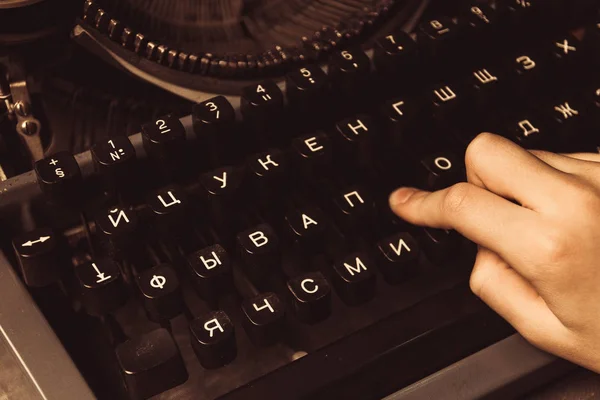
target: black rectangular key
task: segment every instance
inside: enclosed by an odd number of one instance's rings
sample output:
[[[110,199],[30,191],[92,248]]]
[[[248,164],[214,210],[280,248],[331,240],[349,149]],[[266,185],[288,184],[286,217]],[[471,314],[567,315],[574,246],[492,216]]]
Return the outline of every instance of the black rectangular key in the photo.
[[[394,32],[380,38],[375,42],[374,49],[373,61],[378,73],[385,75],[386,78],[394,81],[399,81],[406,84],[410,84],[410,80],[414,79],[415,75],[414,73],[418,64],[418,56],[417,45],[410,35],[400,29]]]
[[[428,259],[434,263],[439,264],[446,262],[458,253],[460,242],[460,238],[459,234],[452,230],[447,230],[427,228],[423,228],[422,233],[422,239],[423,249]]]
[[[334,217],[339,227],[345,231],[354,232],[358,232],[366,236],[372,227],[373,220],[376,214],[375,203],[369,191],[362,187],[358,186],[354,186],[348,188],[333,198],[334,210]]]
[[[230,146],[234,133],[235,123],[235,111],[229,101],[223,96],[217,96],[197,104],[193,108],[192,115],[193,129],[201,148],[204,148],[203,156],[207,157],[209,164],[215,166],[220,162],[231,162],[234,148]]]
[[[264,293],[243,301],[242,308],[244,315],[244,328],[254,344],[261,346],[267,346],[276,343],[281,337],[283,333],[285,312],[285,305],[275,293]]]
[[[26,284],[32,287],[39,287],[46,286],[60,279],[62,274],[70,265],[62,237],[49,228],[40,228],[24,233],[13,240],[13,245],[20,267],[21,273]]]
[[[286,75],[286,92],[289,103],[293,106],[305,110],[314,110],[316,105],[320,105],[329,92],[330,88],[330,82],[328,77],[318,65],[310,65],[291,72]]]
[[[179,280],[173,268],[167,264],[162,264],[142,272],[137,278],[137,285],[142,295],[143,303],[149,319],[155,322],[164,322],[170,320],[184,311],[184,304]]]
[[[135,149],[128,137],[122,136],[116,136],[97,142],[91,149],[91,153],[95,168],[105,179],[109,188],[117,190],[127,189],[127,186],[135,184],[134,169],[134,165],[136,161],[136,154]]]
[[[82,190],[82,175],[78,164],[74,156],[67,152],[58,152],[35,163],[34,168],[36,175],[38,184],[43,192],[47,197],[49,201],[58,205],[73,206],[78,206],[81,200]]]
[[[375,295],[376,281],[375,269],[374,264],[368,255],[364,253],[352,253],[335,263],[334,266],[333,283],[337,293],[344,302],[349,305],[360,305],[372,299]]]
[[[116,356],[130,396],[134,399],[145,399],[184,383],[188,378],[188,373],[180,353],[175,342],[167,330],[161,328],[132,339],[118,345],[116,349]]]
[[[327,318],[331,312],[331,289],[329,284],[321,272],[311,272],[294,278],[288,281],[287,286],[292,296],[292,308],[296,316],[300,321],[311,324],[319,322]]]
[[[237,348],[235,336],[235,329],[233,324],[225,312],[221,311],[214,311],[192,320],[189,325],[191,345],[199,361],[204,368],[212,369],[221,367],[233,361],[237,355]]]
[[[427,156],[421,160],[421,165],[423,180],[421,183],[427,190],[438,190],[452,185],[460,181],[463,178],[464,172],[463,164],[453,153],[448,152],[444,153],[440,153]]]
[[[250,85],[243,88],[240,105],[241,112],[245,120],[260,127],[272,124],[277,121],[274,121],[283,109],[283,94],[275,82],[270,80],[260,82],[256,84]]]
[[[142,126],[142,136],[144,148],[149,157],[158,162],[161,168],[176,168],[182,156],[186,141],[185,129],[179,119],[173,115],[167,115],[161,117]]]
[[[286,226],[293,241],[298,244],[304,254],[312,255],[323,250],[326,245],[326,238],[329,225],[327,218],[323,211],[317,207],[304,207],[290,212],[285,216]]]
[[[75,273],[79,286],[79,291],[81,295],[81,300],[86,312],[92,315],[103,315],[115,311],[124,304],[127,299],[127,292],[119,268],[115,262],[109,259],[101,259],[97,260],[92,260],[75,268]]]
[[[170,236],[186,227],[189,221],[189,217],[186,212],[189,209],[187,197],[182,188],[177,185],[171,185],[152,192],[146,197],[146,202],[150,208],[155,227],[160,234]]]
[[[308,184],[325,180],[331,175],[333,164],[333,151],[330,139],[324,132],[317,132],[292,139],[292,161],[294,166],[297,167],[297,175]]]
[[[338,147],[339,159],[351,165],[368,166],[370,163],[372,155],[374,138],[380,136],[378,128],[370,117],[366,115],[358,115],[356,116],[342,120],[336,123],[335,130],[336,128],[335,136]]]
[[[133,248],[141,242],[139,236],[139,217],[136,211],[132,209],[117,207],[98,212],[95,219],[97,232],[108,240],[109,244],[109,249],[113,255],[120,254],[130,248]]]
[[[281,257],[281,251],[277,234],[271,226],[267,224],[262,224],[253,228],[247,230],[237,235],[237,244],[239,252],[247,267],[248,273],[251,279],[260,281],[263,278],[272,270],[280,267]]]
[[[409,279],[417,273],[418,261],[420,250],[417,242],[410,233],[402,232],[383,239],[377,244],[378,266],[384,276],[384,279],[389,283],[395,284],[403,282]]]
[[[210,301],[215,299],[231,291],[233,287],[233,281],[231,261],[227,252],[220,244],[215,244],[188,255],[187,260],[192,272],[195,286],[198,293],[201,297]]]

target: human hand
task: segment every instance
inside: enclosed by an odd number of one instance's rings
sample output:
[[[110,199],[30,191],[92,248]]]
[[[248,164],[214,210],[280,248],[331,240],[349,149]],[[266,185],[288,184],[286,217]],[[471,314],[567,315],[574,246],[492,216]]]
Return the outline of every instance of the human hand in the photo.
[[[480,246],[470,280],[471,290],[506,320],[533,345],[600,373],[600,154],[578,154],[564,155],[535,151],[530,152],[499,136],[483,133],[473,140],[467,149],[465,159],[468,181],[433,193],[410,188],[402,188],[390,195],[390,206],[399,217],[412,224],[455,230]]]

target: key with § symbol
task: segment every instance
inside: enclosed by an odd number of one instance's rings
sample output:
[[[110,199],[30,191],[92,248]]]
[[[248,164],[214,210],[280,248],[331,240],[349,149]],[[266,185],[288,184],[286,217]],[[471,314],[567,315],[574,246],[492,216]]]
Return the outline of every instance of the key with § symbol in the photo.
[[[68,265],[68,259],[60,236],[51,229],[47,228],[40,228],[23,234],[13,240],[13,246],[16,253],[24,281],[28,286],[37,287],[47,286],[60,278],[61,275]]]

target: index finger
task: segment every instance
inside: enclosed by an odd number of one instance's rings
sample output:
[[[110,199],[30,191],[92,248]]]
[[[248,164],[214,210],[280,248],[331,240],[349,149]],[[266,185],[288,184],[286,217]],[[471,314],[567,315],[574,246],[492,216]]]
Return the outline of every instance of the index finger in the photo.
[[[523,261],[528,259],[531,252],[530,238],[536,237],[539,216],[536,212],[515,204],[475,185],[467,183],[460,183],[446,189],[435,192],[427,192],[412,188],[402,188],[390,195],[390,207],[401,218],[412,224],[445,229],[454,229],[470,240],[499,254],[502,258],[525,276],[531,276],[531,264]]]

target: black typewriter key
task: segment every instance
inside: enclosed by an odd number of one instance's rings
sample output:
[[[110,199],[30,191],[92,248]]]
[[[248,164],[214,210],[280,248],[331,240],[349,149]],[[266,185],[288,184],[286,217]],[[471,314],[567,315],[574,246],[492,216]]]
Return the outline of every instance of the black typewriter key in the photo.
[[[163,264],[144,271],[137,276],[137,283],[142,296],[143,303],[148,315],[149,319],[155,322],[163,322],[171,319],[183,312],[184,306],[179,280],[173,268],[167,264]]]
[[[188,263],[191,270],[196,290],[201,297],[208,300],[214,300],[223,295],[231,291],[233,287],[233,282],[231,262],[230,258],[226,250],[219,243],[191,253],[187,258]]]
[[[347,93],[351,93],[358,89],[363,89],[368,80],[371,69],[371,64],[367,55],[359,48],[337,51],[333,53],[330,59],[328,73],[333,85],[338,89]]]
[[[82,177],[80,169],[75,157],[67,152],[59,152],[36,162],[34,167],[36,174],[38,183],[42,191],[48,198],[53,203],[61,205],[77,205],[81,199],[82,191]]]
[[[444,153],[427,156],[421,160],[421,166],[423,170],[423,186],[429,190],[438,190],[447,187],[460,181],[463,176],[463,163],[458,160],[454,154],[450,153]]]
[[[458,26],[449,18],[443,17],[426,21],[420,24],[417,33],[417,41],[420,49],[428,59],[436,58],[439,63],[442,59],[450,55],[455,50],[458,34]]]
[[[328,228],[328,221],[322,210],[316,207],[307,207],[294,210],[285,216],[286,225],[293,241],[298,244],[304,253],[311,254],[317,253],[323,250],[326,244],[326,236]]]
[[[433,88],[430,93],[430,104],[434,118],[435,118],[439,126],[444,126],[445,124],[455,122],[462,116],[461,112],[467,101],[466,94],[459,85],[440,85]]]
[[[557,73],[564,74],[563,78],[567,78],[572,77],[573,71],[574,68],[578,67],[580,61],[582,61],[583,51],[583,47],[580,41],[575,36],[567,34],[568,35],[559,36],[550,42],[550,55]]]
[[[28,286],[35,287],[39,287],[46,286],[58,280],[70,264],[64,248],[64,244],[61,237],[51,229],[47,228],[39,228],[21,235],[13,240],[13,247],[16,253],[22,275],[25,282]]]
[[[392,79],[406,83],[410,83],[409,81],[414,78],[414,71],[418,64],[418,57],[417,46],[414,40],[406,33],[402,31],[396,31],[388,35],[380,38],[375,42],[373,60],[376,69],[378,73],[385,74],[387,79]]]
[[[439,264],[450,261],[458,253],[460,245],[460,236],[455,231],[429,228],[423,228],[422,233],[422,239],[420,242],[427,258],[434,263]]]
[[[274,81],[264,81],[257,84],[247,86],[242,89],[242,93],[240,107],[244,119],[256,123],[263,125],[268,122],[277,117],[278,114],[282,112],[283,106],[283,93]]]
[[[114,261],[107,259],[99,259],[80,265],[75,268],[75,274],[78,282],[81,295],[81,301],[87,313],[91,315],[103,315],[115,311],[124,304],[127,299],[127,293],[121,275],[119,268]]]
[[[185,129],[179,119],[172,115],[167,115],[159,118],[142,126],[142,137],[144,148],[149,157],[160,162],[174,163],[178,162],[182,155],[182,150],[184,149],[186,140]]]
[[[422,103],[414,99],[404,98],[396,98],[384,103],[380,110],[383,120],[384,133],[382,146],[384,149],[390,146],[395,149],[401,148],[405,145],[408,145],[417,141],[416,135],[407,135],[409,127],[412,127],[416,117],[422,107]]]
[[[498,69],[491,67],[481,67],[473,70],[468,79],[467,87],[470,91],[476,106],[483,110],[490,106],[494,106],[500,99],[502,95],[502,90],[507,90],[507,80]]]
[[[116,356],[130,396],[134,399],[145,399],[151,397],[183,383],[188,380],[188,373],[178,348],[175,342],[167,330],[161,328],[132,339],[118,345],[116,349]]]
[[[320,67],[315,65],[310,65],[291,72],[286,75],[286,92],[288,100],[291,105],[300,107],[301,109],[312,108],[316,105],[321,104],[324,96],[326,96],[329,90],[329,79]]]
[[[189,220],[189,216],[186,212],[187,208],[187,197],[181,188],[175,185],[171,185],[159,190],[151,192],[146,198],[146,202],[150,208],[156,229],[161,234],[166,234],[170,235],[181,230],[186,227]]]
[[[249,229],[237,235],[237,245],[242,258],[248,268],[249,274],[251,278],[259,280],[267,275],[269,271],[278,268],[281,261],[281,251],[278,236],[272,227],[267,224],[262,224],[251,229]]]
[[[297,168],[298,175],[306,182],[315,182],[331,175],[333,164],[333,149],[329,138],[324,132],[314,132],[316,133],[306,135],[293,139],[292,144],[293,160],[294,164]]]
[[[579,151],[576,149],[581,143],[586,129],[585,124],[587,115],[585,106],[582,101],[574,98],[567,98],[565,97],[558,100],[545,107],[543,114],[549,131],[554,134],[557,144],[562,151],[571,152]]]
[[[334,264],[333,268],[334,272],[333,277],[333,284],[337,293],[344,302],[349,305],[360,305],[372,299],[375,295],[376,283],[376,279],[374,263],[366,253],[354,253],[347,256]]]
[[[249,176],[250,183],[252,184],[257,196],[264,201],[269,201],[273,195],[283,192],[288,184],[290,183],[287,174],[287,160],[283,152],[278,149],[271,149],[268,151],[252,155],[247,160],[247,169]]]
[[[224,311],[214,311],[191,321],[189,327],[192,347],[201,365],[207,369],[212,369],[221,367],[233,361],[237,355],[237,349],[234,326],[230,319]]]
[[[321,272],[312,272],[294,278],[288,281],[287,285],[292,297],[292,302],[291,306],[294,313],[300,321],[311,324],[319,322],[327,318],[331,313],[331,289],[329,284]]]
[[[411,234],[404,232],[386,238],[378,242],[377,246],[378,266],[383,275],[385,280],[390,283],[395,284],[403,282],[415,275],[417,271],[420,249],[418,244]]]
[[[516,93],[528,95],[533,91],[539,88],[542,83],[548,69],[546,60],[536,52],[530,51],[526,52],[520,52],[512,59],[511,72],[511,76],[513,83],[513,88]]]
[[[545,24],[541,24],[543,19],[548,16],[547,12],[549,9],[547,2],[540,0],[501,0],[497,5],[497,9],[507,25],[507,26],[511,26],[513,31],[517,29],[536,33],[537,29],[533,29],[534,26],[545,28]]]
[[[209,160],[213,166],[223,158],[228,157],[227,154],[231,153],[230,142],[234,129],[236,118],[234,109],[230,102],[223,96],[217,96],[197,104],[193,106],[192,116],[193,128],[196,136],[201,146],[205,148],[205,155]]]
[[[550,139],[551,137],[547,131],[547,129],[537,114],[529,110],[518,113],[511,117],[509,117],[505,125],[503,135],[519,144],[521,146],[528,149],[543,149],[548,148]]]
[[[338,122],[335,127],[336,133],[336,139],[340,150],[339,155],[345,157],[347,162],[365,166],[370,164],[372,153],[372,145],[375,137],[379,136],[379,131],[373,120],[368,115],[359,115],[354,117],[348,118]]]
[[[237,228],[236,222],[238,218],[243,212],[246,205],[245,197],[246,193],[245,177],[246,173],[244,168],[233,166],[225,166],[200,175],[199,181],[210,209],[210,217],[215,227],[220,230],[230,233]]]
[[[139,225],[139,218],[136,210],[117,207],[100,212],[95,219],[97,229],[109,242],[112,249],[116,252],[123,251],[133,246],[137,239],[137,233]]]
[[[462,23],[462,26],[468,30],[470,34],[478,35],[487,34],[494,28],[498,21],[498,15],[496,10],[489,6],[484,4],[477,4],[477,1],[464,7],[464,11],[460,14],[459,18]]]
[[[94,163],[96,169],[101,175],[105,176],[110,184],[120,188],[133,183],[132,169],[136,159],[136,152],[128,137],[122,136],[116,136],[98,142],[92,147],[91,152]]]
[[[376,212],[375,204],[370,192],[363,188],[358,186],[348,188],[333,198],[334,212],[334,216],[337,223],[340,228],[345,231],[360,233],[364,235],[368,234],[373,222]]]
[[[248,335],[255,344],[261,346],[267,346],[276,343],[282,336],[284,327],[285,305],[275,293],[264,293],[243,301],[241,306],[244,316],[243,324]]]

